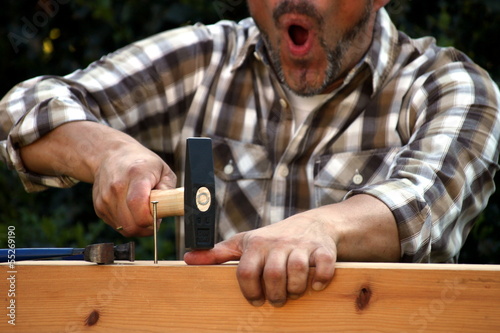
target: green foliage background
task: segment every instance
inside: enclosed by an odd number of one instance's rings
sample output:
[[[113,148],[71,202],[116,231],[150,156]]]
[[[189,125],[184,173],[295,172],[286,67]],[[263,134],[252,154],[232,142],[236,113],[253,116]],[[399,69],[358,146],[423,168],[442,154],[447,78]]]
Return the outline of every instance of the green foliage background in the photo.
[[[92,1],[76,0],[8,0],[3,3],[0,19],[2,23],[0,27],[0,96],[4,95],[12,86],[21,81],[42,74],[63,75],[85,66],[104,55],[132,42],[164,30],[197,22],[212,23],[221,19],[238,20],[247,16],[245,0],[172,0],[96,0]],[[25,193],[16,175],[0,162],[0,247],[5,247],[7,226],[12,225],[16,227],[16,247],[56,246],[61,247],[82,247],[91,243],[106,242],[122,243],[128,241],[98,219],[93,210],[90,184],[80,184],[70,189],[54,189],[32,194]],[[496,0],[393,0],[386,8],[399,28],[413,37],[433,35],[441,46],[454,46],[467,54],[475,61],[488,70],[496,81],[500,83],[500,45],[497,41],[500,30],[500,2]],[[500,194],[496,193],[490,200],[487,208],[478,220],[461,254],[461,261],[468,263],[500,263]],[[172,221],[168,220],[163,223],[160,232],[159,253],[160,259],[175,259],[174,226]],[[150,238],[136,239],[138,259],[152,260],[152,242]]]

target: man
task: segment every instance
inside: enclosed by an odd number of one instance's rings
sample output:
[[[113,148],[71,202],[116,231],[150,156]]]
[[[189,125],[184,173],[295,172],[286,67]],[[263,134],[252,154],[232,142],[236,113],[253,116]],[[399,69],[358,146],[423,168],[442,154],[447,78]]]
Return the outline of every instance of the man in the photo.
[[[268,300],[274,307],[301,296],[307,288],[309,267],[315,266],[311,288],[322,291],[332,279],[336,261],[377,261],[454,262],[473,222],[494,190],[493,178],[498,166],[500,122],[498,89],[486,73],[455,49],[438,49],[430,38],[414,40],[396,31],[383,7],[390,0],[248,0],[248,8],[253,19],[177,29],[134,44],[104,58],[87,68],[64,77],[39,77],[18,85],[0,103],[2,125],[9,138],[3,137],[3,158],[17,169],[28,191],[50,186],[70,186],[77,181],[92,182],[95,211],[106,222],[126,236],[152,234],[148,201],[150,190],[176,187],[176,174],[180,174],[184,140],[190,136],[207,136],[213,139],[219,212],[217,229],[223,241],[212,250],[187,253],[184,258],[188,264],[211,264],[240,259],[237,275],[243,295],[256,307]]]

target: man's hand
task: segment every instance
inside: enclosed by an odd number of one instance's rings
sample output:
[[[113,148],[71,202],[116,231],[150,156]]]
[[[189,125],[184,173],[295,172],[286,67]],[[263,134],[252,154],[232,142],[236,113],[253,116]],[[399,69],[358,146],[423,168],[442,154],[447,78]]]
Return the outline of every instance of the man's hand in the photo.
[[[175,188],[176,178],[170,168],[165,164],[161,158],[141,145],[132,143],[117,148],[109,153],[99,166],[95,173],[93,185],[93,201],[96,214],[108,224],[115,228],[120,227],[119,232],[128,237],[133,236],[150,236],[153,232],[149,197],[152,189],[170,189]]]
[[[185,263],[202,265],[217,264],[232,260],[240,260],[237,270],[237,277],[242,293],[249,302],[256,306],[262,305],[266,299],[274,306],[283,306],[288,298],[293,299],[299,298],[307,289],[310,267],[315,267],[311,282],[312,289],[319,291],[325,289],[332,280],[337,259],[347,261],[397,261],[400,257],[400,245],[397,228],[391,211],[379,200],[368,195],[357,195],[343,202],[314,209],[288,218],[275,224],[258,229],[238,234],[231,238],[218,244],[210,250],[187,252],[184,257]]]
[[[93,183],[93,198],[95,210],[98,216],[115,229],[120,226],[120,233],[126,236],[145,236],[153,234],[152,223],[152,216],[150,212],[149,197],[152,189],[170,189],[176,186],[176,176],[161,158],[129,136],[102,124],[85,121],[65,124],[55,129],[30,145],[21,148],[21,156],[27,169],[40,174],[56,176],[65,175],[86,182]]]
[[[305,215],[296,215],[275,224],[248,232],[238,234],[226,241],[219,243],[212,250],[188,252],[183,259],[189,264],[213,264],[240,259],[237,271],[237,277],[243,294],[250,303],[256,306],[262,305],[266,299],[274,306],[283,306],[288,298],[295,299],[300,297],[305,291],[307,287],[310,267],[316,267],[312,280],[312,288],[319,291],[324,289],[330,282],[333,277],[337,253],[335,241],[331,238],[324,223],[310,218]]]

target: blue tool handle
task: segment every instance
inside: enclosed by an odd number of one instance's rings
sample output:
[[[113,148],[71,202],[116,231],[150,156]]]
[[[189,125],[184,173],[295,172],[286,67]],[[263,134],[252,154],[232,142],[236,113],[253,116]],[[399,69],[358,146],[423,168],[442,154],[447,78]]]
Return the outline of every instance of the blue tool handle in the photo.
[[[17,261],[54,258],[61,257],[73,256],[82,254],[85,250],[82,248],[17,248],[13,249],[0,249],[0,262]]]

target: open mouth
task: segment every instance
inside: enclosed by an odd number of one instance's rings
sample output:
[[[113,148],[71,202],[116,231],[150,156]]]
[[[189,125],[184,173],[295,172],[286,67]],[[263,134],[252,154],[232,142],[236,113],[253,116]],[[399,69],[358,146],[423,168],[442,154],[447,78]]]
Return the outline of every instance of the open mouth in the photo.
[[[279,20],[277,26],[281,34],[283,34],[283,39],[285,42],[284,46],[287,54],[295,58],[303,58],[311,55],[311,51],[314,47],[316,38],[319,28],[315,21],[308,17],[297,13],[283,15]]]
[[[288,30],[289,35],[292,42],[297,46],[302,46],[307,42],[309,35],[309,31],[303,27],[298,25],[291,25]]]

